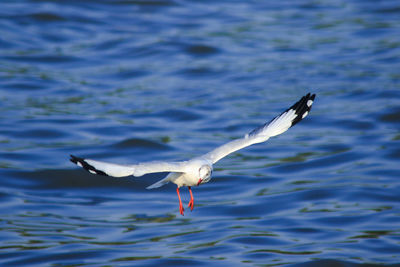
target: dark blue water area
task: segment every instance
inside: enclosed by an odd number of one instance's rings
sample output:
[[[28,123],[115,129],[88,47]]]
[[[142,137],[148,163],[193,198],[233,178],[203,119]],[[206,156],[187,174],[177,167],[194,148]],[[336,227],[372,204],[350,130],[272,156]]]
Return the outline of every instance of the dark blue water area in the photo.
[[[400,266],[400,1],[311,1],[183,1],[179,0],[17,1],[5,0],[0,3],[0,264],[6,266],[379,266]],[[123,164],[155,160],[185,160],[203,154],[228,141],[242,136],[282,112],[307,92],[317,93],[313,108],[308,117],[286,133],[229,155],[214,166],[213,180],[193,189],[195,208],[181,217],[174,183],[152,190],[144,189],[167,174],[161,173],[136,177],[116,178],[92,175],[69,161],[69,154]],[[180,188],[185,208],[189,200],[189,190]]]

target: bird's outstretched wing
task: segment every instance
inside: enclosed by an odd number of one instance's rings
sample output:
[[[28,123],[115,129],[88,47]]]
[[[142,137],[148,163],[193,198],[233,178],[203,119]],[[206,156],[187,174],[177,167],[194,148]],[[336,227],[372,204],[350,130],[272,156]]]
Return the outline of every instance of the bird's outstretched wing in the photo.
[[[111,163],[82,158],[71,155],[70,161],[74,163],[88,171],[93,174],[103,175],[117,177],[123,177],[132,175],[135,176],[141,176],[149,173],[166,172],[185,172],[186,164],[185,162],[151,162],[141,163],[134,165],[122,165]]]
[[[292,106],[269,122],[255,129],[240,139],[234,140],[217,148],[203,156],[205,158],[213,163],[215,163],[227,155],[250,145],[267,141],[269,138],[283,133],[307,116],[311,108],[316,95],[308,93]]]

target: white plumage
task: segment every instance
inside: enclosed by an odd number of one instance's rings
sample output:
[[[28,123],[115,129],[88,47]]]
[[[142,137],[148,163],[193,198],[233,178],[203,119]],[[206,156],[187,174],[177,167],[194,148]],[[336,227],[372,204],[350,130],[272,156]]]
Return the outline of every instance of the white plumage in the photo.
[[[276,136],[283,133],[307,116],[311,108],[316,94],[310,95],[310,93],[303,97],[291,107],[269,122],[255,129],[240,139],[234,140],[223,145],[213,150],[206,154],[187,161],[175,162],[149,162],[130,165],[123,165],[82,158],[71,155],[71,161],[91,173],[116,177],[135,176],[140,176],[151,173],[166,172],[170,172],[165,178],[146,188],[151,189],[159,187],[169,182],[174,182],[177,186],[177,192],[180,204],[180,212],[183,216],[183,210],[179,191],[179,187],[186,186],[189,188],[191,199],[188,206],[193,210],[193,198],[191,186],[199,185],[207,182],[211,179],[212,167],[215,163],[224,157],[238,150],[251,145],[267,141],[271,137]]]

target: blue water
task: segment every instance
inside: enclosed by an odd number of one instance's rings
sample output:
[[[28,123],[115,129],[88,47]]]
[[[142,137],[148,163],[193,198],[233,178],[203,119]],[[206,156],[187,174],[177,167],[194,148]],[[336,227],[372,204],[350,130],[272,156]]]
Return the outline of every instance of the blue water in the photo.
[[[400,1],[184,1],[178,0],[142,1],[126,0],[78,1],[8,0],[0,3],[0,266],[323,266],[394,265],[400,262]],[[318,94],[313,109],[306,119],[281,136],[237,152],[215,164],[213,179],[207,184],[194,188],[195,208],[180,216],[174,184],[150,191],[144,188],[165,175],[159,174],[118,179],[89,174],[68,161],[69,154],[126,164],[152,160],[183,160],[202,154],[263,124],[288,107],[309,91]],[[181,192],[185,205],[189,199],[188,189],[182,188]]]

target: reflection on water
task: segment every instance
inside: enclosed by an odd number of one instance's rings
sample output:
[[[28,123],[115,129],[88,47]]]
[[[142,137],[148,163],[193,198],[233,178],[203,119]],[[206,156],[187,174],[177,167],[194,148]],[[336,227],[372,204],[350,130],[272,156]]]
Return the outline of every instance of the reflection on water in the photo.
[[[9,266],[151,266],[224,266],[228,265],[283,266],[355,266],[359,264],[396,264],[400,262],[399,229],[399,106],[400,93],[399,51],[399,1],[370,2],[360,1],[243,2],[205,3],[185,1],[4,1],[0,14],[0,203],[0,265]],[[180,217],[174,184],[150,191],[144,188],[162,178],[164,174],[154,174],[139,178],[115,178],[91,175],[70,164],[68,157],[70,153],[127,164],[141,161],[186,159],[204,153],[229,140],[239,137],[272,118],[309,90],[318,94],[314,106],[308,118],[283,135],[233,154],[217,164],[210,183],[194,188],[195,209]],[[189,195],[185,188],[182,192],[183,202],[188,203]]]

